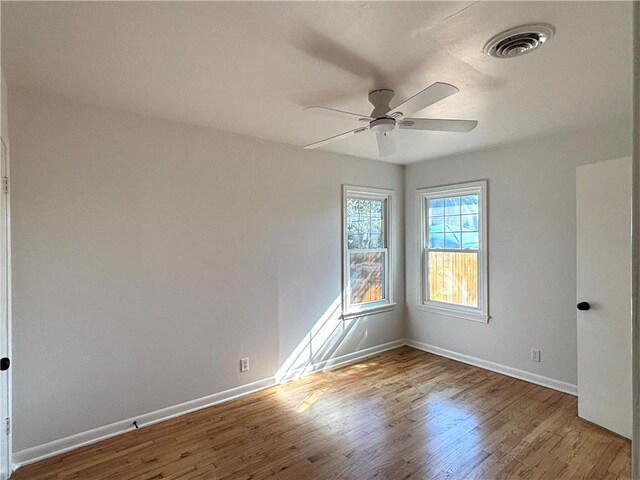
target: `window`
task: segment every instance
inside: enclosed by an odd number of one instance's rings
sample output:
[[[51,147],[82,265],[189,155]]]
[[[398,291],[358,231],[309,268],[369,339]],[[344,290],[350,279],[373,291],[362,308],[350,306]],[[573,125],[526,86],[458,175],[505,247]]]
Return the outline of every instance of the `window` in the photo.
[[[393,300],[392,277],[390,250],[391,241],[390,228],[390,216],[393,191],[360,187],[343,186],[343,241],[344,245],[343,264],[343,317],[347,318],[389,309],[394,306]]]
[[[420,259],[419,306],[426,310],[487,323],[488,315],[486,222],[486,180],[453,186],[430,188],[418,190],[419,213]]]

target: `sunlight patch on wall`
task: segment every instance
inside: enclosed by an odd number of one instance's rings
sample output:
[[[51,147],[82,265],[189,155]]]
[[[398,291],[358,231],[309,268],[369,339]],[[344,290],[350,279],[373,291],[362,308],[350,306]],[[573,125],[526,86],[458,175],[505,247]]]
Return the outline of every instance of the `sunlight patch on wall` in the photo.
[[[278,383],[300,378],[308,373],[324,368],[323,363],[329,362],[335,354],[342,343],[348,338],[358,321],[357,319],[345,320],[341,319],[341,295],[339,295],[326,310],[301,341],[276,373],[275,378]]]

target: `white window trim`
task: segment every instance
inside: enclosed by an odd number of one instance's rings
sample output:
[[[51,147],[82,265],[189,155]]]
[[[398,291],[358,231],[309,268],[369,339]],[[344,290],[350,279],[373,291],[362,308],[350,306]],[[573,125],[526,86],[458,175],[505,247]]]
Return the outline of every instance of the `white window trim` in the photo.
[[[342,258],[342,318],[346,320],[388,311],[395,309],[397,305],[395,301],[395,281],[394,248],[392,231],[395,190],[348,185],[343,185],[342,214],[342,247],[343,251]],[[347,238],[347,217],[346,213],[347,201],[350,196],[380,200],[386,200],[386,208],[384,222],[384,229],[387,246],[379,251],[386,251],[385,260],[385,299],[381,301],[350,305],[347,287],[349,282],[349,254]]]
[[[416,197],[416,210],[418,214],[417,230],[418,234],[417,271],[417,298],[416,306],[418,310],[485,323],[489,322],[488,255],[488,234],[487,229],[488,209],[487,180],[480,180],[471,182],[418,189]],[[481,244],[478,270],[480,290],[478,293],[479,305],[477,309],[429,300],[426,299],[427,275],[427,268],[425,254],[427,238],[426,233],[426,200],[430,198],[438,198],[463,195],[470,193],[478,193],[480,198],[479,219]]]

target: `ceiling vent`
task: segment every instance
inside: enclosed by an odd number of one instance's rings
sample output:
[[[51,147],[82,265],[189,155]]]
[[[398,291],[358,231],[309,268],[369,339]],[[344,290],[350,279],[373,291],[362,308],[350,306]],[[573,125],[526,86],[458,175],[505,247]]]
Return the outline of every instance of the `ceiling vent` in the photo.
[[[529,24],[513,28],[499,34],[491,38],[485,45],[483,50],[486,55],[498,58],[514,58],[532,52],[554,36],[555,29],[552,25],[546,24]]]

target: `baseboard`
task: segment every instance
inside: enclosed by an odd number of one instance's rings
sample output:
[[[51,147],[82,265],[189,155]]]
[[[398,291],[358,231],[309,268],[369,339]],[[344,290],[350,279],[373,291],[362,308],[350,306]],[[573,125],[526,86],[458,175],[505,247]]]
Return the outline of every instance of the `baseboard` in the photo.
[[[23,466],[43,460],[133,430],[132,423],[135,419],[141,428],[198,410],[248,395],[260,391],[278,384],[274,376],[177,405],[123,420],[26,449],[13,453],[13,470]],[[391,349],[397,348],[406,344],[405,340],[401,339],[361,350],[338,357],[327,359],[305,367],[293,373],[298,378],[320,371],[326,371],[357,362]],[[280,383],[294,379],[289,376]]]
[[[411,339],[405,339],[405,345],[424,351],[455,360],[512,377],[542,386],[572,395],[577,396],[578,390],[577,385],[572,384],[511,367],[463,354],[448,350]]]

